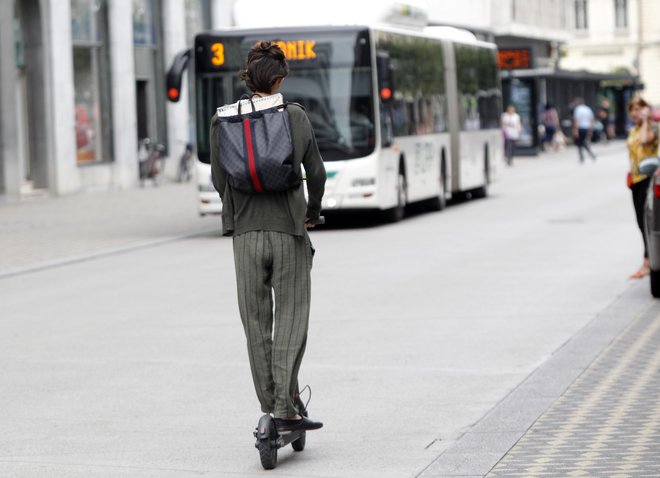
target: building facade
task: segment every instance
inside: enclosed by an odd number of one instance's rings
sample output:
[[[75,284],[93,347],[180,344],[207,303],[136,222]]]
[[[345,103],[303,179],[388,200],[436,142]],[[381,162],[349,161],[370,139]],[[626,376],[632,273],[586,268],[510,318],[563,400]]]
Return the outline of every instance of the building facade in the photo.
[[[644,86],[644,96],[655,105],[660,104],[660,83],[656,79],[660,71],[660,25],[657,20],[660,14],[660,2],[653,0],[571,0],[569,26],[573,34],[571,40],[564,46],[561,61],[564,68],[572,70],[586,70],[591,72],[610,73],[626,72],[637,75]]]
[[[59,195],[97,188],[128,188],[138,183],[138,143],[143,137],[164,145],[169,155],[166,174],[173,176],[178,157],[192,137],[187,96],[176,104],[166,103],[164,77],[167,67],[176,53],[191,46],[196,31],[229,24],[229,0],[7,0],[0,3],[0,199],[11,200],[37,192]]]
[[[485,39],[495,42],[499,50],[504,104],[513,104],[522,117],[523,133],[518,149],[522,154],[535,153],[541,144],[540,115],[548,102],[557,108],[566,134],[570,137],[571,107],[576,97],[582,97],[592,106],[600,105],[604,98],[608,99],[612,115],[615,119],[617,134],[625,134],[626,124],[625,103],[639,86],[635,70],[614,67],[598,68],[598,64],[589,57],[579,57],[573,53],[572,46],[590,35],[573,27],[576,23],[587,26],[590,18],[598,19],[600,29],[606,24],[622,24],[607,49],[601,44],[598,59],[618,65],[622,62],[613,54],[617,51],[629,51],[615,40],[633,35],[618,16],[625,15],[629,25],[634,25],[633,18],[640,13],[628,4],[635,0],[465,0],[466,9],[455,9],[446,2],[429,2],[430,21],[466,28]],[[660,9],[660,2],[648,0],[655,5]],[[611,4],[608,11],[605,7],[605,3]]]

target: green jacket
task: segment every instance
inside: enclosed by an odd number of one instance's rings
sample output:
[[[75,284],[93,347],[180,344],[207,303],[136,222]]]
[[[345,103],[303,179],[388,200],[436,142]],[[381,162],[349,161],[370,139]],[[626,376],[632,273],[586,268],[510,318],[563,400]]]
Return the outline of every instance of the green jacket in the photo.
[[[212,181],[223,202],[222,221],[222,235],[230,236],[257,230],[264,230],[280,232],[298,236],[305,236],[304,218],[315,219],[319,217],[326,178],[325,168],[316,142],[312,127],[303,108],[295,104],[290,104],[286,107],[289,114],[293,147],[293,166],[296,171],[301,172],[301,163],[304,167],[309,198],[306,202],[302,182],[299,187],[284,192],[272,193],[248,193],[233,189],[227,180],[227,174],[220,165],[218,156],[219,152],[213,119],[210,134]]]

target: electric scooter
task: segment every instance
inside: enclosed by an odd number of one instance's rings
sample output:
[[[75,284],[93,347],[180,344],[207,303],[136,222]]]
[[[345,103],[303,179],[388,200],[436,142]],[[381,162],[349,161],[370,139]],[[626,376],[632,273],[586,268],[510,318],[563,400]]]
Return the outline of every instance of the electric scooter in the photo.
[[[269,413],[260,418],[256,429],[254,433],[256,439],[255,448],[259,449],[260,460],[264,469],[268,470],[276,468],[277,461],[278,449],[279,449],[291,444],[294,451],[299,452],[304,450],[306,442],[306,430],[302,430],[278,432],[275,423],[274,419]],[[294,401],[301,415],[307,417],[308,413],[306,408],[306,404],[303,404],[298,392],[294,397]]]

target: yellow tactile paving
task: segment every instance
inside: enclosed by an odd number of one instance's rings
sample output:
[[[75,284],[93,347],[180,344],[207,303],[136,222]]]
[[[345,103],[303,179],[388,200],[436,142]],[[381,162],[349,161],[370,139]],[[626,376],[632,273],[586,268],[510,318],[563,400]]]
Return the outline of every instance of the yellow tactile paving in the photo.
[[[660,477],[660,317],[642,313],[590,366],[566,392],[530,429],[487,476],[492,477],[618,477],[623,478]]]

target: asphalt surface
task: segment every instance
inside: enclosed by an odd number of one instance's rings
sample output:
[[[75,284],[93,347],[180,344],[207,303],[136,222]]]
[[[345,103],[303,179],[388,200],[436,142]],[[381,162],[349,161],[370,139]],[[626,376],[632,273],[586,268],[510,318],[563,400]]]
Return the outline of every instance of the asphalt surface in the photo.
[[[555,429],[577,420],[567,412],[553,413],[561,399],[572,407],[589,398],[593,386],[578,385],[614,343],[630,363],[639,361],[625,347],[649,354],[655,345],[656,306],[649,293],[647,280],[633,281],[626,278],[641,263],[641,241],[625,184],[626,158],[623,143],[596,146],[598,161],[579,166],[575,150],[518,159],[492,187],[489,199],[457,202],[440,213],[416,213],[399,224],[381,225],[367,218],[336,221],[311,235],[317,251],[313,273],[313,307],[309,343],[299,378],[314,389],[309,413],[327,425],[309,435],[304,453],[281,450],[279,466],[269,475],[312,477],[493,476],[532,476],[539,457],[550,471],[561,462],[547,445],[543,457],[520,447],[545,419]],[[220,237],[218,218],[197,218],[193,184],[166,184],[159,188],[89,193],[67,198],[36,198],[0,207],[0,357],[4,371],[0,387],[0,477],[107,477],[263,476],[252,434],[258,415],[236,303],[231,240]],[[628,405],[658,384],[653,354],[644,367],[630,371],[624,366],[604,391],[618,395],[634,381],[640,392],[621,402]],[[563,446],[583,447],[577,438],[598,436],[600,428],[594,423],[589,433],[561,435]],[[654,450],[659,446],[651,425],[634,432]],[[601,476],[584,466],[574,476]],[[628,330],[640,331],[625,339]]]

